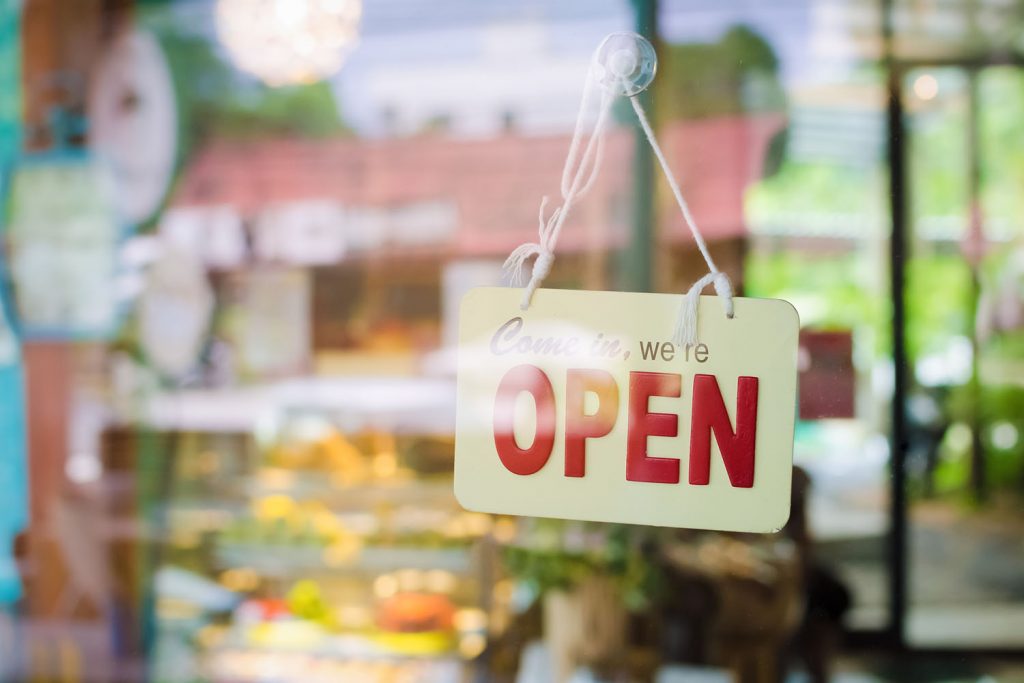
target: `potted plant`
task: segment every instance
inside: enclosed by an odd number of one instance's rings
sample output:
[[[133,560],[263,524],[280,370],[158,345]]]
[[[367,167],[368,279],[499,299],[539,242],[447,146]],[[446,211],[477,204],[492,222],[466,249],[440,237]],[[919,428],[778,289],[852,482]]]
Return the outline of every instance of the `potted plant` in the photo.
[[[619,659],[625,648],[628,611],[644,608],[654,595],[659,582],[655,563],[646,561],[661,530],[649,527],[542,519],[526,520],[517,540],[503,550],[507,572],[542,601],[544,639],[549,651],[556,682],[566,681],[578,666],[599,667]]]

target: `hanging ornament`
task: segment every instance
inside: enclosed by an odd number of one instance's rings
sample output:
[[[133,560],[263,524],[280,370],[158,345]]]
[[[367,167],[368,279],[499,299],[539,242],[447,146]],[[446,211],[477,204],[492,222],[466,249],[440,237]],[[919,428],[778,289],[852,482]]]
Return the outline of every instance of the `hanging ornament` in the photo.
[[[239,68],[256,76],[269,85],[276,86],[320,81],[336,73],[357,41],[359,21],[362,13],[361,0],[218,0],[216,10],[216,25],[220,39]]]
[[[533,260],[523,291],[506,288],[475,288],[463,298],[460,314],[456,441],[455,494],[465,507],[483,512],[765,533],[782,528],[789,515],[796,399],[799,322],[795,309],[785,301],[734,297],[728,276],[717,268],[637,96],[651,83],[657,67],[653,47],[639,35],[618,33],[607,37],[595,54],[561,180],[561,205],[549,211],[546,197],[540,205],[538,242],[518,246],[505,264],[515,285]],[[604,133],[616,98],[627,96],[709,270],[684,295],[551,290],[539,288],[554,266],[556,246],[571,210],[595,183],[601,166]],[[587,105],[596,93],[600,107],[588,138]],[[713,285],[718,297],[700,296],[706,286]]]

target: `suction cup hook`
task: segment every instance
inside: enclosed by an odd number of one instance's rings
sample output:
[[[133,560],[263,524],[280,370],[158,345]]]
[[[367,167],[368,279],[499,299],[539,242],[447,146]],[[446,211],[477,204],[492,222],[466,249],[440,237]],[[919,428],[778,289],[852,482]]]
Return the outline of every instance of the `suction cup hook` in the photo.
[[[598,81],[605,90],[615,95],[634,96],[646,89],[654,79],[657,67],[657,57],[654,49],[650,42],[638,34],[624,32],[610,34],[601,43],[593,57],[593,67]]]

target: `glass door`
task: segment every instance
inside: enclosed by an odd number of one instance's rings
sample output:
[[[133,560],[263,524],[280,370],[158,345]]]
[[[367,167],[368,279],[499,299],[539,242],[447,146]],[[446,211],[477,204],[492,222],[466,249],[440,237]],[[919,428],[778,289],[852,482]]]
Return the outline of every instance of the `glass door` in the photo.
[[[903,92],[906,114],[910,259],[907,264],[905,327],[908,353],[907,534],[908,607],[905,636],[911,647],[1005,649],[1024,647],[1024,359],[1024,123],[1024,69],[1008,67],[962,68],[918,68],[907,72]]]

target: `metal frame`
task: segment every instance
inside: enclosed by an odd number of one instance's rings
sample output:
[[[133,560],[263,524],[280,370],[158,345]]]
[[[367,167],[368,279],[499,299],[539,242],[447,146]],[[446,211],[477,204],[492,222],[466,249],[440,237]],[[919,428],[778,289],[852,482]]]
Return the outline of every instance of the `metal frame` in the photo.
[[[653,251],[655,239],[654,225],[655,219],[654,184],[655,159],[639,122],[634,122],[634,149],[632,221],[627,248],[622,256],[620,288],[627,291],[650,292],[654,286],[654,266]],[[631,0],[635,21],[635,31],[650,41],[657,49],[659,45],[658,32],[658,12],[659,0]],[[651,105],[652,92],[649,88],[636,96],[647,111],[653,112]],[[652,124],[657,127],[657,120]]]
[[[907,252],[907,234],[906,149],[904,135],[904,114],[902,96],[902,71],[896,67],[893,47],[894,31],[892,0],[885,0],[883,15],[883,37],[886,53],[887,81],[887,123],[891,228],[889,257],[891,298],[892,302],[893,392],[891,407],[890,457],[891,475],[890,502],[890,528],[888,542],[890,616],[885,638],[900,650],[905,647],[904,633],[907,602],[907,564],[906,549],[907,527],[906,492],[906,440],[905,401],[907,382],[907,352],[905,334],[905,267]]]

